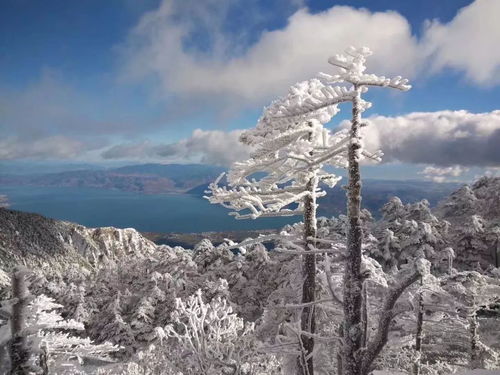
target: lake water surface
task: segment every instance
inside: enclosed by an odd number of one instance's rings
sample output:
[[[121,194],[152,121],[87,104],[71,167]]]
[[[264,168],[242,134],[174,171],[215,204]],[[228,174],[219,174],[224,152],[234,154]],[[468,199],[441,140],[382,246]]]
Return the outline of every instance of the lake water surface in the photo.
[[[120,191],[86,188],[62,187],[0,186],[0,195],[5,194],[8,198],[11,209],[42,214],[47,217],[74,222],[90,227],[111,226],[122,228],[131,227],[143,232],[193,232],[247,230],[273,228],[279,228],[286,224],[301,220],[301,216],[289,218],[265,218],[254,220],[236,220],[228,214],[229,210],[217,205],[213,205],[203,198],[191,195],[181,194],[147,195]]]

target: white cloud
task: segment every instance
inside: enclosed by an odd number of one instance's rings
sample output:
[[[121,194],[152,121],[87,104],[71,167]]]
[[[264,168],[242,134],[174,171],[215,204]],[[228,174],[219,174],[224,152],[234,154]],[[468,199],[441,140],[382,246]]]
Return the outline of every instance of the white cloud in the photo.
[[[428,166],[423,169],[419,174],[423,175],[427,179],[429,179],[435,182],[441,183],[446,182],[456,181],[456,178],[460,176],[469,170],[469,168],[465,168],[458,165],[448,167],[444,167]]]
[[[465,166],[500,166],[500,110],[484,113],[472,113],[463,110],[458,111],[418,112],[396,117],[376,116],[368,118],[370,125],[363,129],[363,136],[367,148],[371,150],[381,149],[384,153],[383,162],[400,161],[406,163],[413,163],[432,164],[440,166],[450,166],[458,164]]]
[[[0,134],[11,136],[15,134],[27,138],[40,138],[56,134],[61,134],[69,131],[74,133],[80,132],[84,124],[89,120],[82,107],[86,106],[84,99],[76,90],[64,83],[57,72],[49,69],[44,69],[38,80],[25,87],[21,90],[17,90],[0,87],[0,107],[2,111]]]
[[[463,71],[469,80],[482,85],[491,85],[500,83],[500,49],[498,45],[500,38],[500,24],[497,19],[500,12],[500,0],[478,0],[460,10],[453,20],[446,24],[435,21],[429,23],[425,31],[422,46],[423,51],[428,55],[434,69],[439,70],[448,67]]]
[[[41,71],[40,78],[20,88],[0,85],[0,159],[35,158],[46,158],[65,159],[92,156],[85,153],[108,145],[112,136],[118,134],[123,137],[129,137],[138,133],[153,129],[159,121],[144,120],[134,121],[135,117],[121,101],[109,99],[106,93],[100,92],[100,96],[93,96],[79,90],[65,81],[61,73],[52,69],[46,68]],[[119,112],[109,115],[114,109],[110,105],[117,105]]]
[[[239,142],[239,136],[243,130],[235,130],[228,132],[218,130],[206,131],[199,129],[195,129],[190,137],[171,144],[160,144],[147,141],[136,143],[121,144],[110,148],[102,154],[103,158],[108,159],[149,159],[160,160],[166,162],[197,162],[212,165],[230,166],[233,162],[248,158],[250,149]]]
[[[128,77],[144,77],[152,74],[158,78],[165,94],[191,98],[199,96],[213,100],[238,102],[242,105],[262,104],[270,98],[283,93],[289,85],[312,76],[322,70],[328,70],[327,58],[332,54],[341,52],[349,45],[366,45],[376,52],[369,63],[372,71],[388,75],[401,74],[411,78],[429,64],[434,72],[450,67],[464,72],[471,81],[480,84],[500,83],[500,50],[497,46],[500,35],[500,23],[496,21],[500,10],[500,0],[478,0],[461,10],[449,23],[443,24],[436,20],[427,22],[420,40],[414,35],[406,18],[393,11],[377,12],[345,6],[334,6],[320,13],[312,13],[306,8],[301,8],[288,18],[286,26],[281,29],[265,32],[249,46],[242,48],[241,36],[225,32],[222,25],[230,7],[229,1],[209,1],[205,3],[177,0],[164,0],[158,9],[143,16],[125,46]],[[186,41],[201,31],[208,41],[203,51],[189,45]]]
[[[328,69],[327,58],[332,54],[340,52],[350,45],[369,45],[376,53],[370,64],[372,70],[390,74],[400,74],[413,75],[420,59],[416,39],[412,36],[409,22],[396,12],[383,12],[373,13],[367,10],[341,6],[335,6],[324,12],[313,14],[303,7],[293,14],[283,29],[264,32],[257,41],[241,53],[237,55],[227,53],[227,47],[238,45],[231,35],[222,32],[216,25],[225,10],[224,6],[206,6],[203,10],[216,19],[209,24],[203,20],[204,29],[209,35],[212,47],[209,53],[202,53],[194,48],[187,48],[184,41],[198,30],[197,15],[200,7],[199,2],[195,3],[196,13],[183,22],[179,22],[187,8],[180,7],[177,1],[164,0],[158,10],[145,15],[131,34],[127,48],[128,64],[127,76],[141,77],[153,74],[160,79],[165,92],[190,97],[197,95],[208,97],[230,98],[248,105],[259,103],[284,92],[289,85],[314,75],[320,70]]]

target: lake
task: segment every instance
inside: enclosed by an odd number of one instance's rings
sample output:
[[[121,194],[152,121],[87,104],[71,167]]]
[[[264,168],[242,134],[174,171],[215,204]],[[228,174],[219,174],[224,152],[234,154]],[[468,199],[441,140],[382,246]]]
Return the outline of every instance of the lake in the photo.
[[[75,222],[90,227],[112,226],[120,228],[131,227],[144,232],[182,232],[187,233],[194,232],[217,231],[249,230],[273,228],[279,228],[287,224],[301,220],[300,216],[290,218],[263,218],[255,220],[236,220],[228,214],[229,210],[217,205],[213,205],[203,198],[192,195],[178,194],[147,195],[120,191],[86,188],[62,187],[8,186],[0,186],[0,195],[7,195],[11,209],[27,212],[34,212],[51,218]]]

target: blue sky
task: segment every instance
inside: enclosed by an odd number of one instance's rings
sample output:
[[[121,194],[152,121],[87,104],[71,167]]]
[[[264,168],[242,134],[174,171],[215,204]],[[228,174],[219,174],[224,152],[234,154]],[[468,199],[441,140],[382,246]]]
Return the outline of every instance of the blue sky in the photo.
[[[367,96],[375,105],[364,116],[373,119],[372,135],[386,152],[385,164],[366,169],[369,176],[393,178],[469,179],[480,173],[496,174],[500,165],[500,151],[495,152],[495,142],[499,139],[500,57],[497,47],[500,31],[495,15],[500,13],[500,2],[493,0],[429,0],[415,1],[381,0],[312,1],[294,0],[247,1],[225,0],[107,0],[67,1],[3,0],[0,15],[0,160],[4,163],[20,161],[103,162],[185,162],[198,161],[215,164],[227,164],[247,154],[237,143],[238,130],[254,126],[264,106],[273,98],[286,93],[287,87],[298,81],[312,77],[319,71],[333,71],[326,58],[353,44],[369,46],[375,53],[369,64],[375,73],[408,76],[414,85],[411,92],[394,94],[375,90]],[[348,116],[349,108],[343,108],[332,127]],[[478,147],[481,152],[468,158],[462,155],[474,153]]]

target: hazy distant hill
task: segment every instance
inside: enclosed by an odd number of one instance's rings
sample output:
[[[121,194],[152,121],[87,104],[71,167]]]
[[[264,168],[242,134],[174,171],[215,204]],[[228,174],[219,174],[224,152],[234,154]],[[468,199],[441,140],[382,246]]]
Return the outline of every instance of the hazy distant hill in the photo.
[[[397,196],[405,203],[412,203],[424,199],[428,200],[431,206],[435,206],[463,184],[457,183],[437,183],[429,181],[417,180],[383,180],[367,179],[363,181],[362,190],[362,206],[372,212],[375,217],[378,217],[380,208],[392,197]],[[330,190],[325,198],[320,198],[320,214],[331,216],[346,213],[346,199],[345,190],[341,187],[346,183],[344,182]]]
[[[21,185],[67,187],[88,187],[108,189],[116,189],[124,191],[137,192],[149,194],[160,193],[174,193],[185,192],[197,186],[213,181],[224,169],[220,167],[194,164],[181,165],[175,164],[143,164],[103,170],[85,170],[67,171],[58,173],[25,175],[0,175],[0,185]]]
[[[64,172],[68,171],[89,170],[102,170],[106,169],[106,166],[99,164],[73,162],[67,163],[55,162],[37,161],[8,160],[10,161],[0,161],[0,175],[14,175],[18,176],[23,175],[35,175]],[[123,164],[119,165],[108,165],[107,168],[122,166]]]

